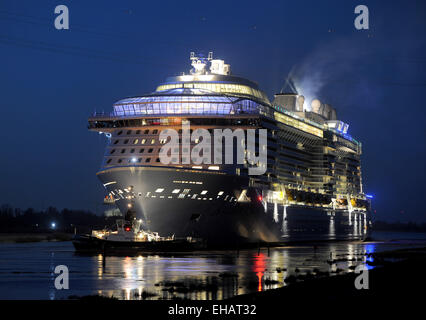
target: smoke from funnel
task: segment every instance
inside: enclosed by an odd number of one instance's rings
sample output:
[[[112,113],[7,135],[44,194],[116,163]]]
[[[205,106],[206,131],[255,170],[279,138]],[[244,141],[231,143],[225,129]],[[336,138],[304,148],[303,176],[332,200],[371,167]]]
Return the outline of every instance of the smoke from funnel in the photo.
[[[290,71],[289,76],[298,94],[305,95],[304,109],[312,112],[311,102],[315,99],[322,99],[324,88],[331,83],[353,81],[354,77],[353,75],[356,70],[358,61],[364,57],[366,53],[364,48],[357,41],[345,38],[320,46],[310,54],[306,58],[301,64],[296,66]]]

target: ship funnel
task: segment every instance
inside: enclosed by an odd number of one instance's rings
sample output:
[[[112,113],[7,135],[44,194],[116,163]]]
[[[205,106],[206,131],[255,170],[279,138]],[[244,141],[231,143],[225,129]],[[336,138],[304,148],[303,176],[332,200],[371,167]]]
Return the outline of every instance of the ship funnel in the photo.
[[[304,111],[303,109],[305,98],[303,95],[299,95],[297,99],[296,110],[297,111],[303,112]]]
[[[314,101],[313,99],[311,103],[312,111],[312,112],[316,113],[320,113],[320,110],[321,104],[320,100],[316,99],[314,99]]]

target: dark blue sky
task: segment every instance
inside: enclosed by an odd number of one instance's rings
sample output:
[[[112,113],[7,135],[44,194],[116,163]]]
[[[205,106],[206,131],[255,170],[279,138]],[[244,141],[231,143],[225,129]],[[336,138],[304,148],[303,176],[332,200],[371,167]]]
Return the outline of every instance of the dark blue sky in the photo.
[[[150,92],[168,76],[189,71],[189,51],[211,51],[231,64],[233,73],[257,81],[270,97],[281,88],[288,73],[292,70],[297,81],[314,81],[319,99],[336,107],[340,119],[350,123],[349,133],[363,143],[363,170],[365,191],[375,196],[373,204],[379,219],[425,221],[425,159],[426,17],[426,1],[160,1],[0,1],[0,67],[1,119],[0,204],[41,209],[50,206],[91,209],[101,213],[103,190],[94,173],[99,169],[104,150],[105,138],[87,130],[87,117],[95,110],[111,111],[112,103],[121,98]],[[70,11],[70,30],[58,31],[53,27],[55,5],[66,4]],[[365,3],[370,9],[370,30],[357,31],[354,27],[354,7]]]

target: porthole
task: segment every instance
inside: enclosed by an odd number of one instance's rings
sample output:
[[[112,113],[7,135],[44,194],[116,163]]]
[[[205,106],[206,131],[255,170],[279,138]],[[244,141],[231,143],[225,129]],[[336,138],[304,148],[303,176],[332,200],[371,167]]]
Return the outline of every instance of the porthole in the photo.
[[[114,143],[115,146],[119,141],[120,140],[115,140]]]
[[[106,163],[109,164],[112,160],[113,159],[108,159]]]
[[[144,152],[144,148],[140,149],[139,153],[143,153]]]
[[[121,135],[123,132],[121,129],[117,134],[117,135]]]
[[[148,153],[152,153],[153,151],[153,149],[151,147],[148,151]]]
[[[113,154],[115,151],[115,149],[112,149],[110,152],[110,154]]]

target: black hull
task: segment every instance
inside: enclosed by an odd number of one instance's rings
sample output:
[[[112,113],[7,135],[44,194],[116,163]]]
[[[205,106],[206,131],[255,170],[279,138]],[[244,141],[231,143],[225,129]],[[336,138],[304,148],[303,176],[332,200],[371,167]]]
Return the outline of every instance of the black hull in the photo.
[[[143,229],[157,232],[164,237],[168,236],[201,238],[211,245],[227,245],[231,247],[245,243],[267,242],[272,243],[286,243],[296,241],[351,240],[362,240],[370,236],[370,212],[340,210],[329,208],[289,205],[258,200],[242,202],[237,201],[242,190],[248,188],[248,178],[220,173],[168,168],[144,167],[114,168],[99,172],[98,176],[106,186],[107,190],[116,194],[121,190],[132,188],[131,192],[124,192],[115,202],[124,215],[131,203],[138,217],[144,221]],[[179,197],[183,190],[189,190],[187,195]],[[179,189],[178,193],[172,192]]]

